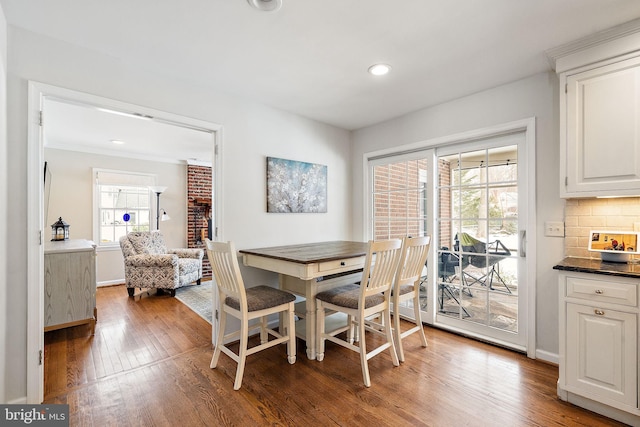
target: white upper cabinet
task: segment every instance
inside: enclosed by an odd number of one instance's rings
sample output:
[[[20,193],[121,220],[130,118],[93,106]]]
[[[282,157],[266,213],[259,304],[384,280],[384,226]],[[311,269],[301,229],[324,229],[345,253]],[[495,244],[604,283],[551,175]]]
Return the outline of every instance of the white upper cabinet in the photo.
[[[566,157],[564,165],[565,170],[561,177],[566,177],[565,182],[561,183],[561,192],[564,197],[580,197],[606,195],[640,195],[640,58],[634,58],[625,61],[595,68],[580,73],[563,75],[565,81],[566,125],[564,142]]]
[[[618,32],[612,31],[606,33],[606,40],[595,43],[592,39],[584,42],[582,47],[579,43],[547,53],[554,59],[560,82],[560,197],[571,198],[606,196],[640,196],[640,23],[636,22],[634,28],[628,25]]]

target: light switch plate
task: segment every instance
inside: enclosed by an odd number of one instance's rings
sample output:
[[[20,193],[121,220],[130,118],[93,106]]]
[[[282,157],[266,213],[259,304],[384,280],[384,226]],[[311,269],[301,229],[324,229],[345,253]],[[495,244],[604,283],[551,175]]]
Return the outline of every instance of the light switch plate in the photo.
[[[552,237],[564,237],[565,233],[564,222],[560,221],[546,221],[545,224],[545,236]]]

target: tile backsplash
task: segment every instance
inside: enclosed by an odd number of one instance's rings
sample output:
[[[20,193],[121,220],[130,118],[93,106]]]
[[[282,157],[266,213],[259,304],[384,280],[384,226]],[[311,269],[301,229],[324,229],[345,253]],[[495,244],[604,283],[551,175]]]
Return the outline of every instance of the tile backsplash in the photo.
[[[583,199],[567,199],[565,207],[565,256],[571,257],[594,258],[600,258],[600,253],[588,251],[589,231],[593,229],[607,230],[634,231],[634,224],[640,225],[640,198],[635,197],[623,198]]]

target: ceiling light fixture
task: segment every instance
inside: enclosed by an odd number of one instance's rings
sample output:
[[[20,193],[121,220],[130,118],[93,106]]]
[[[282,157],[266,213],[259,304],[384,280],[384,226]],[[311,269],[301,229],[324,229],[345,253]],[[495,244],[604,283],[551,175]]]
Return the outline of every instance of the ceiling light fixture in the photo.
[[[120,145],[123,145],[125,142],[121,140],[114,140],[116,139],[110,141],[114,144]]]
[[[391,70],[391,66],[390,66],[386,64],[374,64],[368,68],[369,73],[376,76],[380,76],[385,75]]]
[[[282,5],[282,0],[247,0],[250,5],[254,8],[261,11],[265,11],[269,12],[278,10]]]

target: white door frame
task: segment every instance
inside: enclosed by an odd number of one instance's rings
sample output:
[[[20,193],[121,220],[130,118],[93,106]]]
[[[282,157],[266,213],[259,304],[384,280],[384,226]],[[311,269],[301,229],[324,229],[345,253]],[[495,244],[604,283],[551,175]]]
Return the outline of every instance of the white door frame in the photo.
[[[369,161],[377,157],[389,156],[474,141],[483,138],[502,135],[517,132],[525,132],[527,163],[519,165],[519,172],[526,176],[526,185],[528,209],[526,213],[525,228],[527,232],[521,245],[526,255],[527,270],[526,281],[527,285],[526,327],[526,352],[528,357],[535,358],[536,352],[536,282],[537,278],[536,265],[536,179],[535,173],[536,123],[535,117],[525,119],[460,133],[367,153],[363,154],[363,188],[364,202],[363,235],[368,239],[372,239],[370,227],[373,209],[371,205],[370,192]],[[429,257],[429,263],[437,266],[437,251],[431,250]],[[430,217],[432,221],[437,216],[437,207],[435,203],[430,203]],[[422,318],[428,323],[435,323],[435,313],[432,309],[429,318]],[[436,176],[435,169],[430,176],[432,183]],[[435,298],[430,298],[432,306]]]
[[[30,81],[28,88],[28,100],[27,169],[28,173],[27,190],[27,357],[27,403],[39,404],[43,401],[44,369],[43,353],[44,349],[44,242],[48,235],[44,227],[43,209],[44,153],[41,122],[40,118],[44,100],[48,96],[114,110],[148,115],[167,123],[205,130],[212,134],[212,158],[214,186],[212,190],[212,201],[214,212],[214,226],[218,233],[216,239],[223,239],[222,231],[219,225],[223,223],[222,210],[217,200],[222,200],[222,141],[223,127],[218,124],[123,102],[38,82]],[[212,342],[215,342],[216,327],[214,322],[212,329]]]

